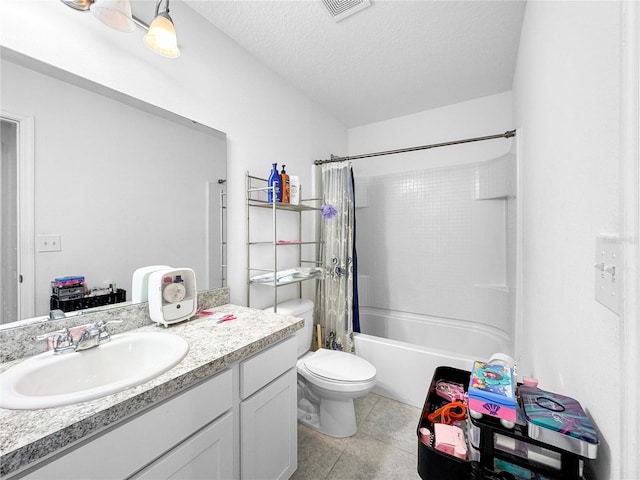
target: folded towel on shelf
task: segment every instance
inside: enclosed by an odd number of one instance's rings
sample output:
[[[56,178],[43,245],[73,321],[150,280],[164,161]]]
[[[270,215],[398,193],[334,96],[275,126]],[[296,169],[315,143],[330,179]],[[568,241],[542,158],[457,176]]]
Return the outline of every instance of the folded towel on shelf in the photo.
[[[270,283],[274,281],[274,273],[268,273],[264,274],[258,275],[251,277],[251,281],[255,283]],[[278,281],[282,281],[282,280],[293,276],[298,271],[295,269],[289,269],[285,270],[276,272],[275,277]]]
[[[314,276],[318,276],[322,274],[322,268],[318,267],[309,268],[305,267],[301,267],[299,268],[289,269],[276,272],[274,277],[274,273],[267,273],[253,276],[250,280],[254,283],[273,283],[275,278],[277,282],[281,282],[292,281],[298,279],[309,278]]]
[[[301,267],[296,270],[298,270],[297,275],[299,277],[305,278],[310,277],[314,277],[322,275],[323,271],[324,270],[320,267]]]

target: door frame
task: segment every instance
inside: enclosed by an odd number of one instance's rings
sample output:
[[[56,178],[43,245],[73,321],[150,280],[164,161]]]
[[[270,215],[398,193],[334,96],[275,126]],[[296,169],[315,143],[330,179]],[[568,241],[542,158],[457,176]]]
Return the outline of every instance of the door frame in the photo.
[[[18,239],[17,243],[18,279],[18,308],[16,320],[34,317],[35,313],[35,185],[35,122],[33,117],[2,110],[0,114],[3,120],[15,123],[17,127],[17,197],[17,227]]]
[[[640,473],[640,460],[637,454],[640,443],[640,383],[636,380],[640,374],[640,300],[638,294],[640,287],[640,84],[640,6],[637,2],[621,2],[621,103],[620,210],[623,265],[622,269],[621,328],[621,367],[620,378],[621,390],[619,397],[628,402],[624,407],[623,421],[621,423],[621,478],[637,478]]]

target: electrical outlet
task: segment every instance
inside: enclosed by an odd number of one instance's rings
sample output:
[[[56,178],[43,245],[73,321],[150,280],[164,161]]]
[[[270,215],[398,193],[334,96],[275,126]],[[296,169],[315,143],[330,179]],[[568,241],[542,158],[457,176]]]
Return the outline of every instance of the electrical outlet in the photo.
[[[620,311],[620,291],[619,287],[622,270],[621,245],[619,238],[612,236],[598,236],[596,239],[595,268],[595,299],[615,313],[619,315]]]
[[[37,252],[56,252],[61,251],[61,234],[44,234],[42,235],[37,235],[36,240],[36,248]]]

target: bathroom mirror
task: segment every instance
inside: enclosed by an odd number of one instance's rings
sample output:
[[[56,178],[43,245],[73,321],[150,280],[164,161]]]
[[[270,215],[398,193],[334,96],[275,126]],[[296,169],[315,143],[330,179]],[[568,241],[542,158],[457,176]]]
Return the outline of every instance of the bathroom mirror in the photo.
[[[88,287],[108,287],[111,283],[126,290],[126,299],[131,300],[131,277],[137,268],[152,265],[194,268],[199,291],[225,286],[225,252],[224,248],[226,177],[226,137],[224,133],[5,48],[1,48],[0,93],[2,116],[31,118],[33,126],[32,220],[34,241],[32,251],[24,252],[33,263],[33,278],[24,278],[25,283],[32,282],[35,309],[29,318],[49,315],[50,283],[56,277],[84,275]],[[17,238],[14,257],[27,243]],[[2,319],[4,329],[15,319],[8,316]]]

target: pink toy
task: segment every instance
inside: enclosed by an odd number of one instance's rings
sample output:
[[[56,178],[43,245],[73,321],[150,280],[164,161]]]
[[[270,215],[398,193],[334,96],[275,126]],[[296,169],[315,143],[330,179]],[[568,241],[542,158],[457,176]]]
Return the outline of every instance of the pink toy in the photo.
[[[420,437],[423,443],[427,445],[431,445],[431,433],[429,429],[425,427],[423,427],[419,429]]]
[[[463,385],[455,383],[442,380],[436,381],[436,394],[441,397],[451,402],[458,401],[464,401],[465,397],[465,394]]]
[[[467,453],[467,448],[464,434],[461,428],[456,426],[437,423],[438,424],[434,424],[435,436],[435,448],[440,451],[462,459],[466,459]]]

